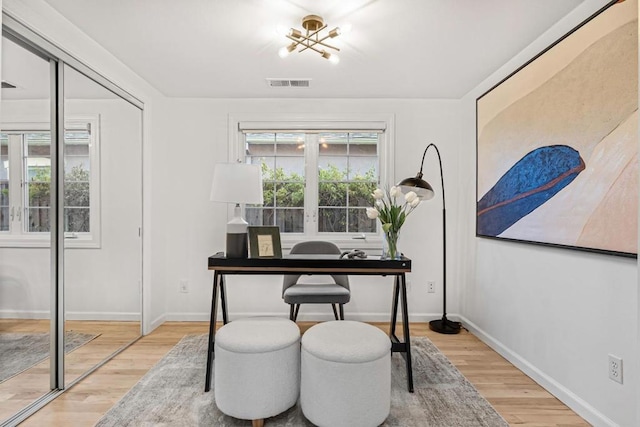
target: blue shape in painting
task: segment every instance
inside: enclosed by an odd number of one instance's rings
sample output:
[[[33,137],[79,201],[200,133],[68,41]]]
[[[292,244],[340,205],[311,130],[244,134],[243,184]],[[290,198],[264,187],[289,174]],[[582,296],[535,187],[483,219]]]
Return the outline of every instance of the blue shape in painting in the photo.
[[[481,199],[477,204],[477,231],[479,235],[490,236],[497,236],[503,232],[519,220],[540,206],[573,181],[586,166],[578,151],[568,146],[562,145],[552,145],[538,148],[530,152],[523,157],[502,176],[497,182]]]

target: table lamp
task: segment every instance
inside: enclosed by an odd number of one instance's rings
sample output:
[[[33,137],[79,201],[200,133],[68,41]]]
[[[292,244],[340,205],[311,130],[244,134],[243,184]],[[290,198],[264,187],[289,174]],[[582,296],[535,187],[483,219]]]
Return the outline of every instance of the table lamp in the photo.
[[[239,163],[220,163],[215,165],[211,191],[210,200],[216,202],[235,203],[234,216],[227,224],[226,245],[226,258],[248,258],[247,228],[248,224],[242,217],[240,204],[263,204],[263,195],[261,170],[259,165]]]

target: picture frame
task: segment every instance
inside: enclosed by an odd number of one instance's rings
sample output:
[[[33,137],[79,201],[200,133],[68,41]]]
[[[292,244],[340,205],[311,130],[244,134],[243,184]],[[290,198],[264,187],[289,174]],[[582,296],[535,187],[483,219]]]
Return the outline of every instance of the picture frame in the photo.
[[[476,236],[486,238],[559,247],[620,256],[637,258],[638,208],[638,64],[638,16],[631,2],[612,1],[476,99]]]
[[[278,226],[248,226],[247,230],[249,243],[249,254],[250,258],[282,258],[282,251],[280,234],[280,230]]]

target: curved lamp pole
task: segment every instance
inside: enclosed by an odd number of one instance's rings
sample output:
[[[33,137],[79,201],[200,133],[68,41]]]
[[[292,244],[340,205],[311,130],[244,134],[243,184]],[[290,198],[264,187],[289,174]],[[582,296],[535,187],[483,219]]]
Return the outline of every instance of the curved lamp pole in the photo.
[[[441,157],[436,144],[430,143],[426,148],[423,154],[420,170],[416,176],[404,179],[398,184],[404,193],[410,191],[414,191],[421,200],[428,200],[434,197],[435,193],[432,186],[429,183],[422,179],[423,175],[422,171],[426,154],[430,147],[434,148],[437,154],[439,163],[442,193],[442,223],[443,245],[443,315],[441,319],[433,320],[429,323],[430,329],[438,333],[451,334],[459,333],[461,329],[461,323],[447,319],[446,310],[446,281],[447,277],[446,270],[446,215],[445,192]]]

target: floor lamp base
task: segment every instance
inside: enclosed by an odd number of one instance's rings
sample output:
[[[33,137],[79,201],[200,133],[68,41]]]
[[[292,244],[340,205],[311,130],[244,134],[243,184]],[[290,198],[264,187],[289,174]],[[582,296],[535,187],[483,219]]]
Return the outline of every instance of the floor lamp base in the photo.
[[[440,319],[434,320],[429,322],[429,326],[431,330],[439,333],[446,334],[458,334],[461,330],[461,324],[462,323],[448,320],[445,315]]]

